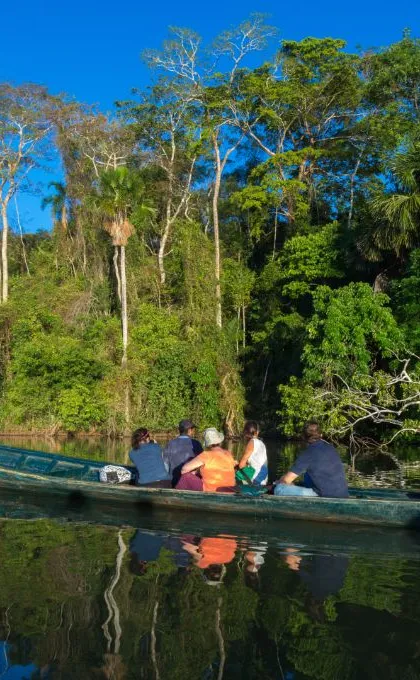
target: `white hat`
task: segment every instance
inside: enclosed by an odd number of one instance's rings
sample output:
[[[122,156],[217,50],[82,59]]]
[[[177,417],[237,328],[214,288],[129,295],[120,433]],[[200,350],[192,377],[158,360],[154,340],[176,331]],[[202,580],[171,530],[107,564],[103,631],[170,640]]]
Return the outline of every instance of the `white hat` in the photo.
[[[220,432],[215,428],[207,428],[203,434],[204,443],[205,447],[208,447],[222,443],[224,439],[224,434]]]

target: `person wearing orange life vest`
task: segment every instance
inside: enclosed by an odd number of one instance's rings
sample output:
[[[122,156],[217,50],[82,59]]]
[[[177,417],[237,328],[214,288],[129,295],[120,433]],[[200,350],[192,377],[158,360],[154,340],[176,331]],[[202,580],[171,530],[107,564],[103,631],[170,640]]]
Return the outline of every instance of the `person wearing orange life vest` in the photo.
[[[220,446],[224,439],[224,435],[215,428],[208,428],[203,432],[204,445],[207,450],[197,456],[193,459],[189,461],[182,467],[180,483],[176,488],[191,489],[195,487],[188,487],[184,476],[197,470],[200,470],[204,492],[233,492],[235,484],[235,467],[236,463],[231,453]]]

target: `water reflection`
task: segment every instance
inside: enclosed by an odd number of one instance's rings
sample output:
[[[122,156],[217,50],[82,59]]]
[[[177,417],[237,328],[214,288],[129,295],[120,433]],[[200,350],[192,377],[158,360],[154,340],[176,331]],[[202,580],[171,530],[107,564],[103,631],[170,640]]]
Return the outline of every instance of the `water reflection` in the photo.
[[[120,527],[40,519],[32,521],[0,520],[0,679],[37,678],[161,679],[281,678],[338,680],[420,678],[420,578],[419,545],[407,536],[390,533],[377,536],[377,547],[371,539],[375,533],[353,532],[345,539],[345,528],[313,529],[280,522],[272,532],[262,525],[254,531],[251,522],[230,532],[191,519],[155,518]]]

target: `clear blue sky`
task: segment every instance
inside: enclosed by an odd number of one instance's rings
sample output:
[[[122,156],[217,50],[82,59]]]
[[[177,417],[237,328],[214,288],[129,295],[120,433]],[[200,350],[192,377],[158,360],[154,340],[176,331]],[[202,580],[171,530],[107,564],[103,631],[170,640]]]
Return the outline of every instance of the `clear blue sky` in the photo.
[[[289,2],[274,0],[223,0],[170,2],[163,0],[152,2],[126,0],[119,3],[106,0],[74,0],[66,4],[50,0],[23,0],[3,4],[1,15],[3,29],[0,44],[0,79],[18,83],[31,81],[46,85],[52,93],[65,92],[80,101],[97,104],[105,111],[111,110],[113,101],[128,97],[131,87],[144,87],[149,81],[149,73],[139,58],[144,48],[159,47],[167,35],[167,26],[172,25],[190,27],[202,35],[205,41],[209,41],[223,30],[239,23],[252,12],[263,12],[271,15],[269,22],[279,28],[279,38],[301,39],[307,36],[344,38],[348,43],[348,49],[353,50],[360,44],[363,48],[383,46],[399,39],[405,26],[411,28],[413,35],[420,36],[420,0],[354,0],[350,3],[328,0]],[[31,231],[50,226],[50,217],[39,209],[40,197],[25,196],[19,199],[24,230]]]

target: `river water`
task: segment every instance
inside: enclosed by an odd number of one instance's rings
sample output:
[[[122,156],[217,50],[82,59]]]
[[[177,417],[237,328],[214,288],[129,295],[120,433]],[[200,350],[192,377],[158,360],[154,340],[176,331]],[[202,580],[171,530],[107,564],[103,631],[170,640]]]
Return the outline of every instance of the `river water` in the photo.
[[[87,679],[225,680],[234,678],[296,680],[420,680],[420,535],[412,532],[292,522],[202,516],[132,508],[72,506],[63,501],[51,502],[24,494],[2,493],[0,505],[0,680]],[[419,485],[414,451],[406,451],[402,467],[389,458],[355,461],[360,470],[348,471],[351,480],[361,484]],[[128,442],[106,444],[97,440],[73,440],[59,444],[37,440],[25,441],[13,439],[14,445],[63,453],[125,463]],[[296,452],[292,447],[271,445],[269,466],[276,473],[284,470]]]

